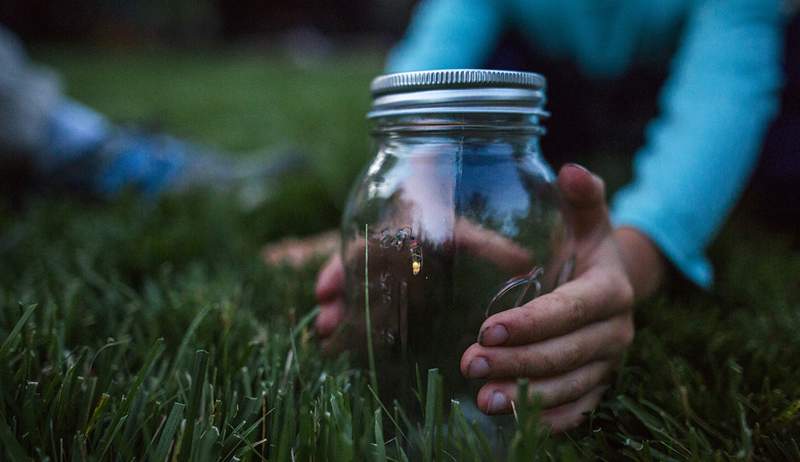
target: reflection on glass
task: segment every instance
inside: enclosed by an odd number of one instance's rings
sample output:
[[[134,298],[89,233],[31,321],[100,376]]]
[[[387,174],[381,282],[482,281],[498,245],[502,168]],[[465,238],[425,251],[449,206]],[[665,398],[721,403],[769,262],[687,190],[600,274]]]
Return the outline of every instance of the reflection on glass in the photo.
[[[564,261],[565,234],[560,215],[553,174],[539,156],[536,139],[529,136],[499,136],[494,132],[445,132],[402,137],[387,135],[378,138],[378,154],[352,193],[343,223],[343,259],[345,264],[347,320],[333,344],[352,350],[357,358],[364,356],[365,336],[363,317],[365,302],[364,252],[368,250],[368,286],[373,342],[381,392],[386,398],[405,398],[416,383],[416,374],[436,366],[443,373],[447,389],[464,400],[474,385],[462,378],[458,368],[462,352],[475,341],[483,320],[492,313],[518,306],[553,288]],[[365,223],[370,234],[364,235]]]

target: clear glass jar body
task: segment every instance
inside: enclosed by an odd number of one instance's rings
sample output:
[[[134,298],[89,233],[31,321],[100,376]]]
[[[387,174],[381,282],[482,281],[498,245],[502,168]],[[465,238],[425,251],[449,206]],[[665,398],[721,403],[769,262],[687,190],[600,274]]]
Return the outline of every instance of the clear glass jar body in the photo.
[[[346,319],[334,342],[350,350],[366,365],[368,324],[382,396],[393,398],[407,396],[416,382],[416,376],[430,368],[439,368],[451,397],[468,393],[476,384],[465,381],[459,371],[460,354],[477,339],[481,324],[492,313],[521,305],[541,293],[551,290],[557,284],[564,261],[565,234],[553,172],[540,156],[539,137],[541,130],[536,119],[525,115],[465,114],[450,116],[398,116],[376,120],[373,132],[377,154],[354,187],[343,218],[341,251],[345,269]]]

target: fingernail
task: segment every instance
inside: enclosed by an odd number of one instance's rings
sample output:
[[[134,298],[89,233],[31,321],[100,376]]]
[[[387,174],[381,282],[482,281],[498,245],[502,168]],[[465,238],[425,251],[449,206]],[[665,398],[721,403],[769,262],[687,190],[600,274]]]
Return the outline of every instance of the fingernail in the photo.
[[[588,169],[583,166],[576,163],[568,163],[564,165],[566,166],[576,168],[580,170],[591,174],[591,173]]]
[[[591,171],[585,167],[581,165],[574,163],[568,163],[564,165],[566,166],[573,167],[582,171],[588,174],[594,178],[600,180],[601,178],[596,174]]]
[[[479,336],[479,343],[484,346],[496,346],[504,344],[509,339],[509,334],[506,328],[501,324],[497,324],[483,329]]]
[[[498,391],[494,391],[490,400],[488,409],[489,413],[496,413],[504,411],[507,407],[508,403],[508,400],[504,393]]]
[[[482,378],[488,375],[490,371],[489,365],[485,358],[481,357],[477,357],[470,362],[467,373],[468,377],[475,379]]]

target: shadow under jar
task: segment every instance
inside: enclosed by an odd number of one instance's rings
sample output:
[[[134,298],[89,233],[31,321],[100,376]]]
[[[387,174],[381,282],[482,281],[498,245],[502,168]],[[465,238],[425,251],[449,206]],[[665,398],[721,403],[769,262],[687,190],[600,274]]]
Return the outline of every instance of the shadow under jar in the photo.
[[[472,404],[479,382],[465,380],[458,369],[463,350],[475,342],[482,322],[493,313],[520,305],[553,288],[568,274],[566,236],[553,172],[540,155],[539,138],[544,132],[540,122],[545,115],[545,78],[535,73],[480,70],[440,70],[383,75],[374,80],[371,87],[374,99],[369,116],[377,154],[354,187],[343,218],[341,250],[345,269],[346,318],[330,344],[350,350],[359,363],[368,367],[368,336],[371,340],[381,398],[411,403],[418,373],[424,378],[429,368],[438,368],[444,379],[446,397]]]

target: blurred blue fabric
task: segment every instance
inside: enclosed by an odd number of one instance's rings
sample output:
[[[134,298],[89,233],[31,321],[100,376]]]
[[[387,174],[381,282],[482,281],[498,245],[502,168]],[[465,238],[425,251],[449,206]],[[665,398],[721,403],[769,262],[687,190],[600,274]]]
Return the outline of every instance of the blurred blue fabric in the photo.
[[[128,188],[152,199],[166,190],[184,186],[194,180],[208,182],[205,177],[217,179],[223,176],[232,176],[231,167],[221,162],[209,162],[212,153],[168,136],[151,134],[115,126],[101,114],[71,99],[64,94],[57,74],[30,61],[16,36],[0,24],[0,161],[5,157],[25,158],[30,161],[41,186],[48,189],[65,189],[103,198],[112,198]],[[192,164],[202,164],[203,169],[217,172],[216,177],[198,167],[191,169]],[[187,173],[192,173],[193,178],[187,178]]]
[[[646,140],[634,159],[634,179],[612,199],[612,217],[616,226],[632,226],[647,234],[686,277],[702,287],[711,288],[714,272],[704,253],[752,175],[767,127],[777,113],[784,76],[781,67],[784,29],[788,18],[780,0],[566,0],[558,3],[545,0],[428,0],[421,3],[403,41],[392,51],[386,68],[392,72],[430,69],[483,67],[503,34],[508,28],[520,32],[538,53],[554,58],[570,58],[587,77],[613,80],[635,66],[657,65],[671,59],[670,74],[660,95],[660,114],[646,129]]]

